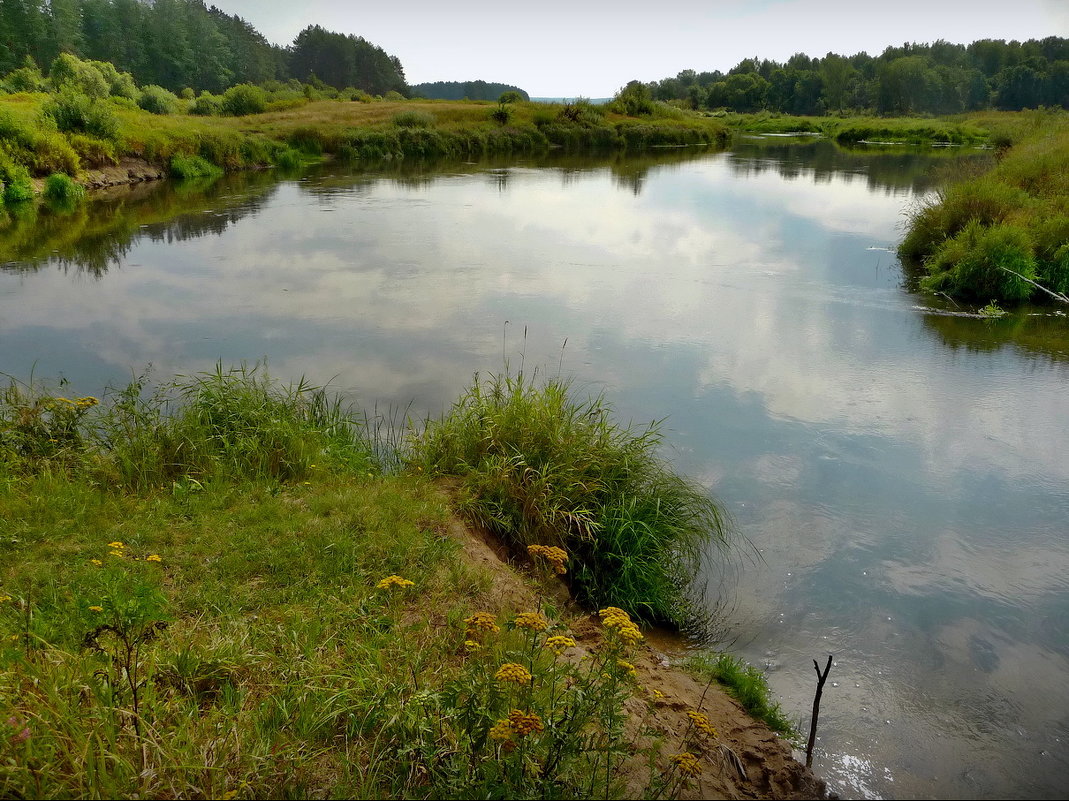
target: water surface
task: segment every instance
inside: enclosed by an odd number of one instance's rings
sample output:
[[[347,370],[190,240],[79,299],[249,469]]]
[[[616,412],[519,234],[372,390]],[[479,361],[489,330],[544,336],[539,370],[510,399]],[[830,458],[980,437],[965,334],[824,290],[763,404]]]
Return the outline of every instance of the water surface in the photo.
[[[823,702],[816,768],[843,797],[1059,797],[1069,778],[1069,712],[1063,699],[1069,675],[1069,317],[1038,308],[992,322],[912,293],[892,250],[902,233],[903,212],[926,192],[946,153],[844,152],[827,143],[742,142],[728,153],[688,150],[600,161],[576,158],[393,168],[365,173],[332,165],[298,177],[239,175],[206,187],[161,185],[114,193],[68,215],[24,214],[0,225],[0,371],[16,376],[64,377],[77,393],[94,394],[151,366],[158,378],[266,358],[274,376],[325,382],[364,405],[438,413],[457,396],[475,372],[521,367],[574,377],[578,386],[607,392],[622,420],[665,419],[666,455],[724,501],[762,560],[708,571],[724,612],[721,636],[739,653],[765,669],[788,714],[807,719],[815,681],[812,660],[836,657]]]

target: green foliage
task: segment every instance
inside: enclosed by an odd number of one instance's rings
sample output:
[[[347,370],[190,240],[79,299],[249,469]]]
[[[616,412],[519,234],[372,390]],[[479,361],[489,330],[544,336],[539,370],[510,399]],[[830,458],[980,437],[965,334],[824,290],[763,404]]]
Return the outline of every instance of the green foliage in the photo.
[[[801,737],[796,727],[784,714],[779,704],[774,702],[765,676],[760,670],[729,654],[721,652],[705,652],[688,657],[685,663],[686,669],[702,681],[715,681],[726,689],[728,693],[740,703],[752,717],[765,723],[769,728],[785,737],[795,745],[801,745]]]
[[[441,420],[431,421],[413,443],[412,460],[430,472],[460,477],[468,497],[465,511],[516,550],[534,543],[551,543],[567,548],[573,559],[569,580],[575,596],[590,606],[614,604],[643,619],[681,625],[691,621],[699,560],[704,546],[728,547],[729,527],[725,513],[705,491],[673,473],[655,454],[660,440],[655,424],[641,431],[619,427],[610,420],[611,410],[601,397],[577,401],[566,384],[553,380],[536,387],[522,375],[478,380]]]
[[[29,173],[24,165],[13,163],[0,148],[0,186],[2,186],[2,199],[5,204],[15,204],[31,200],[34,195]]]
[[[4,76],[3,82],[11,92],[43,92],[48,90],[49,86],[48,81],[31,57],[27,55],[25,65],[14,70]]]
[[[1034,290],[1028,281],[1036,278],[1036,263],[1028,233],[1015,226],[1006,224],[986,226],[974,218],[958,233],[938,246],[926,265],[930,275],[921,282],[925,288],[975,300],[990,298],[1011,303],[1018,303],[1029,298]]]
[[[115,142],[79,133],[72,133],[67,135],[67,140],[82,165],[93,167],[101,167],[109,164],[113,165],[118,163]]]
[[[499,96],[498,101],[501,104],[507,104],[521,102],[525,100],[525,98],[519,91],[513,90],[505,91]]]
[[[513,111],[509,106],[501,102],[498,106],[491,111],[490,116],[493,120],[501,125],[505,125],[509,123],[512,117]]]
[[[651,115],[654,111],[654,103],[649,87],[640,81],[632,80],[613,97],[612,109],[618,113],[633,116]]]
[[[180,179],[213,178],[224,173],[220,168],[198,155],[175,154],[170,160],[169,169],[170,176]]]
[[[229,116],[243,116],[260,113],[265,110],[267,101],[266,94],[262,89],[250,84],[243,84],[226,89],[222,97],[222,112]]]
[[[161,115],[168,114],[173,114],[177,111],[178,99],[173,93],[160,86],[149,85],[143,87],[137,100],[138,106],[149,113]]]
[[[287,147],[278,149],[274,157],[274,164],[284,170],[294,170],[299,169],[304,165],[305,160],[300,151],[294,148]]]
[[[101,72],[91,65],[68,53],[61,53],[52,63],[50,70],[50,76],[53,88],[58,91],[68,91],[95,99],[106,98],[109,94],[109,86]]]
[[[107,140],[113,140],[117,138],[119,122],[114,113],[105,102],[91,99],[83,95],[64,90],[48,100],[42,107],[42,112],[45,117],[51,120],[59,131],[81,133]]]
[[[42,195],[48,200],[63,203],[71,203],[79,201],[85,197],[85,188],[63,173],[53,173],[46,178]]]
[[[407,110],[393,115],[392,122],[396,126],[404,128],[430,128],[434,127],[436,121],[434,115],[428,112],[412,110]]]
[[[217,116],[223,114],[223,108],[222,99],[207,92],[202,92],[191,106],[189,113],[194,115],[205,116]]]

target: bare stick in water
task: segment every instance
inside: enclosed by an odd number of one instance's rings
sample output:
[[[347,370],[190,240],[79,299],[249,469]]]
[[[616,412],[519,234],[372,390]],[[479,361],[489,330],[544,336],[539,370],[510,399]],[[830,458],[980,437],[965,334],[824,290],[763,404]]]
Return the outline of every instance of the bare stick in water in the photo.
[[[832,664],[832,655],[829,654],[826,666],[822,672],[818,664],[815,659],[813,663],[818,678],[818,682],[813,704],[812,718],[809,738],[806,750],[806,768],[812,768],[813,749],[815,742],[817,729],[819,710],[819,706],[823,688]]]

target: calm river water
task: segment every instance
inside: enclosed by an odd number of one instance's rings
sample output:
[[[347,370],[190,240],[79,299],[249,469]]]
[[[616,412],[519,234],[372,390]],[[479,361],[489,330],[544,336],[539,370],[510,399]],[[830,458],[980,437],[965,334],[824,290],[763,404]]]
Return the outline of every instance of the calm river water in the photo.
[[[299,176],[244,175],[204,187],[145,186],[98,200],[66,216],[21,214],[0,227],[0,371],[19,378],[69,379],[74,393],[98,394],[152,365],[156,378],[267,358],[273,376],[326,382],[364,406],[437,414],[457,396],[474,373],[521,367],[574,377],[580,388],[606,392],[624,421],[665,418],[666,456],[722,499],[763,559],[709,573],[723,613],[722,636],[735,652],[764,668],[787,713],[807,722],[815,681],[812,659],[836,658],[823,701],[816,769],[844,798],[1061,797],[1069,779],[1069,318],[1046,308],[986,321],[910,292],[894,253],[906,209],[929,189],[931,170],[955,157],[940,153],[842,152],[827,143],[797,144],[743,140],[731,152],[678,151],[616,160],[549,159],[358,172],[331,165]]]

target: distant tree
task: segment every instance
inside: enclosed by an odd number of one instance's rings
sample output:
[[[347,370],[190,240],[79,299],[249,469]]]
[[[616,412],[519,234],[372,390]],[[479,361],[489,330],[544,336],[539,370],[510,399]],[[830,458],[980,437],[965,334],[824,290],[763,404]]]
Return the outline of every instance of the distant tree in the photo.
[[[612,103],[613,110],[631,116],[649,115],[653,113],[654,104],[650,88],[639,80],[633,80],[617,92]]]

